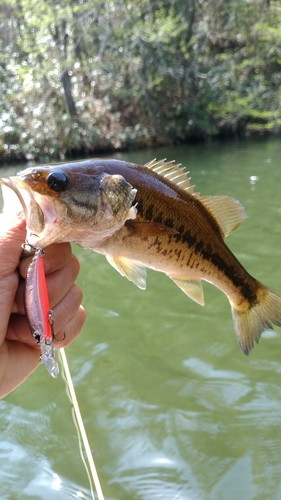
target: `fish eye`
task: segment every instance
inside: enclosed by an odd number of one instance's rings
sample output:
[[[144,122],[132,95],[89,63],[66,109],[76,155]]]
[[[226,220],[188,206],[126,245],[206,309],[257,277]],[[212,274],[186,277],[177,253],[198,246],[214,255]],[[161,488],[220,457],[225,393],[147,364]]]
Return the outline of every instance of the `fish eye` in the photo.
[[[64,172],[57,170],[59,171],[54,171],[49,174],[46,178],[46,180],[48,187],[52,190],[57,192],[64,191],[66,188],[68,184],[68,179]]]

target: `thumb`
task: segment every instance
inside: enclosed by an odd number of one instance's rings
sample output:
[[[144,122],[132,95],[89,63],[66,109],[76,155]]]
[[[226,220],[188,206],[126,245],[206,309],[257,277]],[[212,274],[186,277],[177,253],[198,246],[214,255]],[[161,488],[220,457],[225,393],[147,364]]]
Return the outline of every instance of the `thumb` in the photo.
[[[0,345],[1,345],[6,334],[13,303],[18,285],[18,274],[17,270],[22,250],[21,245],[25,237],[25,220],[20,217],[13,221],[4,214],[0,214]]]
[[[0,214],[0,280],[8,276],[15,271],[19,263],[22,250],[21,246],[25,239],[26,229],[25,220],[22,213],[20,213],[12,218],[6,214]]]

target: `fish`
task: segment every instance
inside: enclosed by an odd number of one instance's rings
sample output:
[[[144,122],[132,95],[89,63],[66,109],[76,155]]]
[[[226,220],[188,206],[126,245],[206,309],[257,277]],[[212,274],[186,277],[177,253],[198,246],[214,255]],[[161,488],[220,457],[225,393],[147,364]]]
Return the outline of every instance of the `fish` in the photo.
[[[274,325],[281,326],[281,298],[249,274],[223,240],[248,218],[243,207],[236,199],[224,195],[212,196],[203,196],[195,191],[184,168],[173,161],[153,160],[143,166],[119,160],[94,159],[48,166],[30,167],[9,178],[2,178],[0,182],[14,191],[22,205],[25,214],[27,229],[27,242],[34,246],[43,248],[50,244],[68,241],[102,254],[115,269],[141,289],[146,289],[146,268],[165,273],[186,295],[200,305],[204,305],[202,281],[210,282],[226,295],[230,304],[236,336],[242,352],[248,355],[264,330]]]

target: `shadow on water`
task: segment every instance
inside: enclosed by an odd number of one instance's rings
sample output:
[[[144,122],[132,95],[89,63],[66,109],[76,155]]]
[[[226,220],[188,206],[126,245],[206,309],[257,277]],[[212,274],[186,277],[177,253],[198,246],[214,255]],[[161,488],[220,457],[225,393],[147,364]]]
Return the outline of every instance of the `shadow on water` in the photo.
[[[103,257],[81,249],[74,248],[82,265],[78,281],[84,292],[84,304],[88,313],[87,322],[78,340],[66,350],[79,401],[106,500],[246,500],[279,499],[281,495],[281,393],[280,330],[266,332],[248,359],[239,351],[233,329],[229,304],[224,295],[209,284],[204,284],[206,305],[204,309],[192,302],[163,274],[148,272],[147,292],[140,291],[113,270]],[[62,379],[53,380],[41,366],[25,383],[0,403],[1,423],[0,469],[1,499],[90,498],[87,478],[81,461],[70,409]],[[248,271],[281,295],[280,247],[281,207],[279,188],[281,181],[280,159],[281,149],[280,141],[267,141],[201,145],[117,155],[123,159],[143,164],[155,157],[173,159],[187,166],[197,190],[204,194],[227,194],[241,200],[250,218],[227,239],[227,243]]]

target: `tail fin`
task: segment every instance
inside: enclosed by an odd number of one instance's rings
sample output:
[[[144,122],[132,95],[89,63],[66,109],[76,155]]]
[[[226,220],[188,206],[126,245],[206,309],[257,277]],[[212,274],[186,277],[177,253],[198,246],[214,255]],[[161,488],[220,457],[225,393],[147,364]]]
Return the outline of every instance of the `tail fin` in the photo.
[[[266,287],[261,284],[256,297],[256,302],[251,305],[247,300],[238,306],[231,303],[232,313],[236,335],[240,348],[247,356],[254,346],[254,340],[257,344],[262,332],[267,328],[273,328],[273,324],[281,327],[281,298]]]

